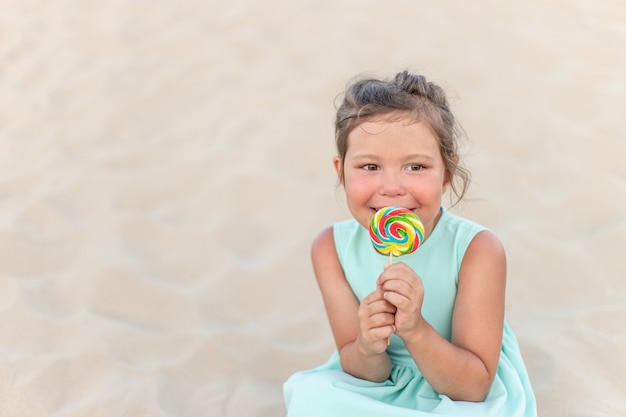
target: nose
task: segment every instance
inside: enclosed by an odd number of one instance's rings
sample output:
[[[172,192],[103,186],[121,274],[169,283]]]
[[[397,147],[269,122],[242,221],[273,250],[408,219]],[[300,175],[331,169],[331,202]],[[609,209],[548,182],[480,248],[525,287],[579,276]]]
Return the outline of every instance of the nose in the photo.
[[[406,192],[400,173],[387,171],[382,175],[380,179],[379,190],[379,194],[385,196],[392,197],[404,195]]]

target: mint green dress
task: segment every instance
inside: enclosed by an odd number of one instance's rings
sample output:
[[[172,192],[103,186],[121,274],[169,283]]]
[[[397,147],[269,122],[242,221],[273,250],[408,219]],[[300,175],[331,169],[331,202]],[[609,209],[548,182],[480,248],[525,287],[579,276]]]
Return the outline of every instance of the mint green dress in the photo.
[[[295,373],[284,385],[284,393],[289,417],[424,417],[428,416],[461,417],[536,417],[536,402],[516,338],[505,322],[501,352],[497,374],[485,402],[454,401],[436,392],[424,378],[399,337],[392,335],[388,351],[392,364],[390,377],[384,382],[378,383],[356,378],[342,371],[338,353],[334,353],[326,364],[311,370]],[[458,273],[466,250],[472,239],[486,228],[442,210],[442,216],[430,236],[414,254],[402,256],[399,260],[412,267],[422,279],[425,293],[422,310],[423,317],[443,336],[450,341],[453,309],[457,290]],[[377,253],[372,246],[367,231],[353,219],[333,225],[336,249],[347,280],[359,301],[375,290],[377,279],[389,257]]]

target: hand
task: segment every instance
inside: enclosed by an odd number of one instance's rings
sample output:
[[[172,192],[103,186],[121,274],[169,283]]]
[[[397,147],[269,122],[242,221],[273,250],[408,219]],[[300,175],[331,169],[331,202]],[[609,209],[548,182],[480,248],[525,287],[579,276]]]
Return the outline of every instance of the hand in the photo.
[[[396,307],[395,318],[394,317],[395,333],[400,337],[410,334],[417,329],[422,319],[421,311],[424,294],[424,290],[421,278],[408,266],[401,262],[387,265],[378,280],[379,287],[382,291],[384,300]]]
[[[379,285],[376,290],[363,299],[360,304],[358,309],[359,331],[358,342],[366,354],[378,354],[386,351],[388,344],[388,337],[395,331],[394,320],[394,314],[396,311],[396,307],[384,299],[382,290]]]

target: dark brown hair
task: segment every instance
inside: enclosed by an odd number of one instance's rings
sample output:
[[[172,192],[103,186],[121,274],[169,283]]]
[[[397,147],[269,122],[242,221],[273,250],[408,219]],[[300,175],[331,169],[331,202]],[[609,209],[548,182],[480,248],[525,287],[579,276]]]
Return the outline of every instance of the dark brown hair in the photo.
[[[335,123],[335,137],[338,154],[341,161],[340,179],[343,179],[343,166],[348,145],[348,137],[351,131],[366,121],[381,117],[408,117],[427,124],[433,131],[438,139],[440,150],[450,181],[451,188],[457,199],[455,204],[463,198],[469,187],[471,174],[459,164],[458,143],[462,130],[457,124],[454,116],[450,109],[444,90],[421,75],[413,74],[406,70],[397,74],[392,81],[369,78],[353,80],[346,89],[341,103],[337,108]]]

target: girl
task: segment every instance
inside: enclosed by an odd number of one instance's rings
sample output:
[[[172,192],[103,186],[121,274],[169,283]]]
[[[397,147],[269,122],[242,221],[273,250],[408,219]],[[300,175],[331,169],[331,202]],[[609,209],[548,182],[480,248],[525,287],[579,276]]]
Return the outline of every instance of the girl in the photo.
[[[506,265],[504,250],[495,235],[480,225],[453,215],[442,207],[442,195],[450,188],[459,202],[469,186],[469,173],[460,166],[457,151],[457,127],[443,90],[423,77],[404,71],[390,81],[371,79],[357,80],[348,87],[337,113],[335,123],[337,152],[334,164],[340,182],[345,190],[347,205],[354,219],[338,223],[321,232],[312,247],[312,262],[338,349],[326,364],[315,369],[294,374],[283,386],[289,417],[310,417],[529,416],[536,416],[535,400],[516,339],[504,320]],[[424,224],[425,238],[418,250],[389,265],[387,257],[377,253],[370,242],[367,228],[374,213],[384,206],[401,206],[412,210]]]

